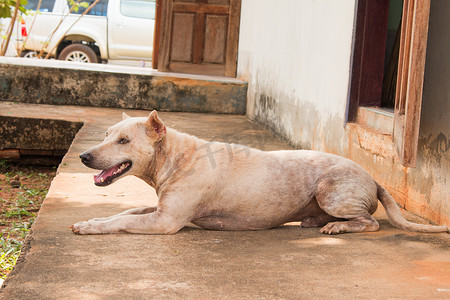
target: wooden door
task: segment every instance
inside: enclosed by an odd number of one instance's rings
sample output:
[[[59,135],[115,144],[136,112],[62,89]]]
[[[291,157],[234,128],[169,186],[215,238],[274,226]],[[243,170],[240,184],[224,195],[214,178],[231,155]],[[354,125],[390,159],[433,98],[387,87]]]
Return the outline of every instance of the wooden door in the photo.
[[[159,0],[160,7],[159,36],[158,70],[166,72],[177,72],[198,74],[217,75],[236,77],[237,54],[240,14],[241,0]]]

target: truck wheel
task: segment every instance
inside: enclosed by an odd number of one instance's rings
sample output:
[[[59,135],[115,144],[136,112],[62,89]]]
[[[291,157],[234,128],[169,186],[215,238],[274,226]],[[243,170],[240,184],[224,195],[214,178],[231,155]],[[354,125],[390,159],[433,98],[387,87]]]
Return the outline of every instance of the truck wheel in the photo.
[[[37,53],[33,51],[23,51],[20,55],[20,57],[29,58],[37,58]]]
[[[58,58],[59,60],[63,60],[76,62],[91,63],[98,63],[98,59],[96,53],[88,46],[81,44],[71,44],[63,49],[60,54]]]

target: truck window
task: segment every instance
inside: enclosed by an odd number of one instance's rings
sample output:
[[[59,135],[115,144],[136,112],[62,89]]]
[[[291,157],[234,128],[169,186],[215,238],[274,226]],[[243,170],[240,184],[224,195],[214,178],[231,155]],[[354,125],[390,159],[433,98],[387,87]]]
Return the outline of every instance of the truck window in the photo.
[[[86,14],[88,15],[103,16],[107,16],[107,14],[108,0],[101,0]],[[77,12],[73,11],[72,13],[77,14],[81,14],[88,8],[80,7]],[[88,7],[89,6],[96,1],[94,0],[82,0],[82,2],[84,2],[88,3]],[[69,9],[71,6],[70,1],[67,1]]]
[[[155,19],[155,0],[120,0],[120,8],[122,15],[130,17],[142,18],[147,19]]]
[[[41,12],[52,12],[56,0],[42,0],[41,3],[39,10]],[[31,10],[36,11],[38,6],[39,0],[29,0],[25,7],[27,10]]]

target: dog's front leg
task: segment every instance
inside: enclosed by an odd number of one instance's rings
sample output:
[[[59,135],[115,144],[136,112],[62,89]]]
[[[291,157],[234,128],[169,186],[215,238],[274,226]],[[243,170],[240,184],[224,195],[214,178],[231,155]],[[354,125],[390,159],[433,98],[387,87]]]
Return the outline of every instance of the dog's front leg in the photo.
[[[169,214],[162,212],[156,211],[148,214],[133,215],[119,215],[113,218],[105,220],[91,220],[77,223],[71,226],[74,233],[83,235],[88,234],[105,234],[126,232],[130,233],[149,234],[172,234],[177,232],[188,223],[189,219],[183,218],[175,218]]]
[[[119,214],[107,217],[104,217],[94,218],[88,221],[104,221],[109,220],[115,218],[119,216],[128,215],[136,215],[147,214],[153,212],[157,210],[157,207],[143,207],[139,208],[133,208],[125,211]]]

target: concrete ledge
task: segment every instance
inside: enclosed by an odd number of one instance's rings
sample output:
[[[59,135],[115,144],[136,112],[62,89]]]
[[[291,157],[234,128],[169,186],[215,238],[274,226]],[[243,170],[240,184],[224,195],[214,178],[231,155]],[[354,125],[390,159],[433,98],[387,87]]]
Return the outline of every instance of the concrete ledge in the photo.
[[[154,70],[144,68],[113,66],[98,64],[77,64],[63,61],[47,60],[37,60],[1,57],[0,62],[0,100],[39,104],[74,105],[117,108],[148,109],[155,109],[163,111],[213,113],[234,114],[245,115],[246,107],[247,84],[240,80],[216,77],[191,76],[179,74],[161,73]]]
[[[0,150],[10,149],[33,150],[68,150],[75,135],[82,126],[83,122],[71,122],[63,120],[42,119],[32,118],[24,118],[9,116],[0,116]]]

